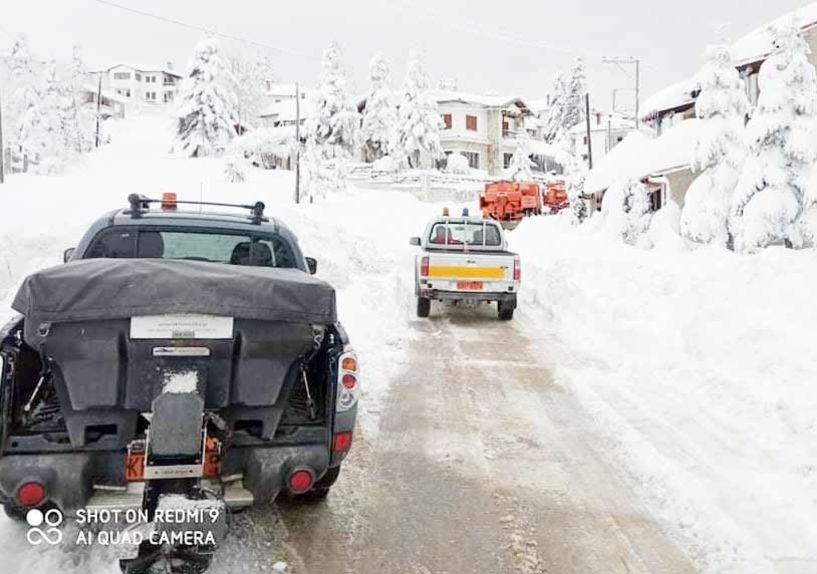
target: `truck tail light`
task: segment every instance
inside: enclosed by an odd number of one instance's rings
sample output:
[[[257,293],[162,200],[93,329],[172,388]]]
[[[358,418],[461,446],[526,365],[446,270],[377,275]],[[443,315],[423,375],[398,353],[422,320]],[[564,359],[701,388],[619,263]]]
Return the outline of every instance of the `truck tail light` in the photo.
[[[28,508],[38,506],[44,502],[46,497],[45,487],[41,483],[32,481],[23,484],[17,489],[16,498],[20,506]]]
[[[295,494],[301,494],[310,490],[314,484],[315,480],[315,474],[311,469],[303,467],[295,470],[289,475],[288,483],[290,491]]]
[[[353,437],[352,432],[341,432],[339,433],[335,433],[333,439],[333,453],[345,453],[349,451],[351,447]]]
[[[514,281],[521,281],[521,260],[518,256],[514,260],[514,270],[513,277]]]
[[[360,393],[359,370],[358,360],[354,352],[348,351],[342,354],[338,361],[338,382],[337,386],[338,390],[336,409],[337,412],[344,412],[349,410],[356,405]]]
[[[421,277],[429,277],[429,272],[430,260],[428,256],[426,256],[421,259],[420,272]]]

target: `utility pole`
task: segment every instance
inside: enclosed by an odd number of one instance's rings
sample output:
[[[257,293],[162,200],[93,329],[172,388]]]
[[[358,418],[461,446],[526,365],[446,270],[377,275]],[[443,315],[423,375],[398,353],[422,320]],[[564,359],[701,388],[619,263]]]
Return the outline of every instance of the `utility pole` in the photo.
[[[640,59],[630,57],[625,58],[603,58],[603,62],[608,64],[623,65],[621,64],[635,65],[635,126],[638,130],[640,122],[639,116],[640,114]]]
[[[100,72],[98,83],[97,103],[96,118],[95,146],[98,149],[100,145],[101,104],[102,94],[102,77]]]
[[[587,141],[588,159],[589,169],[592,170],[593,168],[592,140],[591,121],[590,96],[588,91],[585,96],[586,116],[586,127]]]
[[[295,93],[296,99],[296,152],[295,178],[296,182],[295,189],[295,202],[297,205],[300,201],[300,159],[301,151],[300,128],[300,92],[299,83],[296,83],[296,89]]]
[[[4,184],[5,172],[5,167],[4,163],[5,157],[5,150],[3,142],[2,119],[2,98],[0,98],[0,184]]]

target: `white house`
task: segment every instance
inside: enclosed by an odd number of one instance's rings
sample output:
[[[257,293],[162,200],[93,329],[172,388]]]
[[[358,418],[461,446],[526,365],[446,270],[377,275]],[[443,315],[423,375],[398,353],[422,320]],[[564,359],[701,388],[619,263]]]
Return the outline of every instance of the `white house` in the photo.
[[[446,90],[435,90],[433,96],[437,102],[444,126],[439,137],[445,154],[460,153],[467,158],[471,168],[487,171],[491,175],[501,175],[504,169],[508,167],[516,147],[516,135],[525,128],[525,120],[531,113],[525,102],[517,97],[470,94],[465,92]]]
[[[594,163],[597,163],[626,138],[629,133],[635,129],[634,121],[616,113],[605,113],[594,109],[591,113],[590,141]],[[586,162],[589,156],[587,127],[586,122],[582,122],[569,130],[570,143],[572,151]]]
[[[294,126],[300,110],[300,123],[303,128],[307,119],[314,115],[314,102],[308,89],[302,87],[297,88],[295,84],[279,83],[270,83],[267,92],[268,103],[260,115],[263,127],[281,127]],[[296,93],[300,94],[300,105],[297,104]]]
[[[94,73],[97,78],[101,77],[104,88],[128,100],[160,105],[171,104],[177,97],[182,76],[173,70],[172,64],[169,63],[165,66],[148,66],[124,64],[119,64]]]

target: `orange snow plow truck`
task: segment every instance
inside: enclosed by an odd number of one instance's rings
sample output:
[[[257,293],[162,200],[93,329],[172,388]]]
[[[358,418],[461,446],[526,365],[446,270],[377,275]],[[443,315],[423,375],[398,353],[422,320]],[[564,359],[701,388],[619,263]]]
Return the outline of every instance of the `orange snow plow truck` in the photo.
[[[527,216],[538,215],[542,214],[542,197],[538,183],[533,182],[523,183],[501,181],[486,184],[485,188],[480,197],[480,207],[483,217],[502,222],[518,222]]]
[[[551,214],[555,214],[569,206],[569,200],[565,183],[563,182],[553,182],[547,184],[543,194],[545,207],[550,209]]]

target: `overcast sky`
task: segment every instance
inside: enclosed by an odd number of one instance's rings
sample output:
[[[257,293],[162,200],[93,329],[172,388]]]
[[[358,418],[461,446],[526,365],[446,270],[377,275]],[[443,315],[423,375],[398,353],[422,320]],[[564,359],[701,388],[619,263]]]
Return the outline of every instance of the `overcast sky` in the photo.
[[[660,87],[690,75],[701,65],[704,48],[724,35],[731,41],[778,16],[807,3],[800,0],[690,0],[670,2],[651,0],[445,0],[273,0],[112,0],[117,3],[286,50],[270,50],[280,79],[314,83],[318,71],[320,53],[331,39],[339,41],[353,88],[365,88],[368,61],[375,51],[382,50],[394,61],[396,81],[402,79],[405,57],[410,49],[421,50],[433,80],[454,79],[461,90],[541,97],[546,93],[556,72],[581,55],[586,63],[593,100],[601,108],[610,109],[613,89],[633,86],[633,68],[620,69],[600,62],[603,56],[625,55],[642,58],[643,98]],[[5,0],[0,23],[0,47],[7,48],[11,36],[26,33],[38,58],[67,58],[73,44],[81,44],[88,62],[98,66],[122,62],[159,63],[170,61],[184,69],[192,46],[202,34],[173,24],[122,11],[93,0]]]

